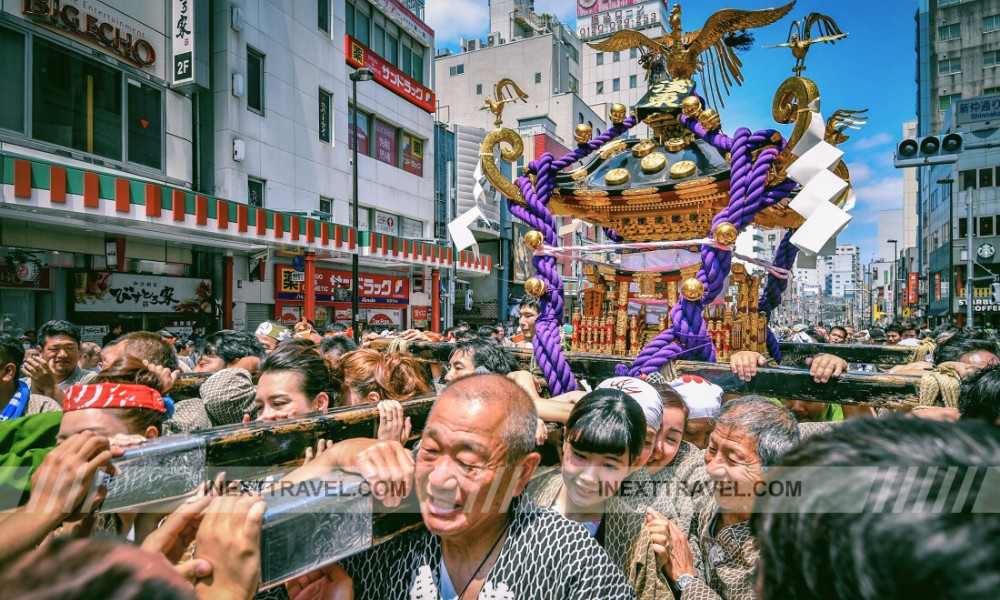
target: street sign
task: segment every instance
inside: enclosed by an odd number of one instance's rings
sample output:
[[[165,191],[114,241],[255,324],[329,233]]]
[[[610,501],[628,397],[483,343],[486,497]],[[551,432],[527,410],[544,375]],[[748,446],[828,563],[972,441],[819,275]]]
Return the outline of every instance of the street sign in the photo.
[[[290,274],[290,282],[298,282],[300,283],[305,281],[305,273],[301,271],[297,271]]]
[[[296,272],[304,272],[304,258],[301,254],[293,257],[292,261],[292,265]],[[302,279],[298,281],[303,281]]]

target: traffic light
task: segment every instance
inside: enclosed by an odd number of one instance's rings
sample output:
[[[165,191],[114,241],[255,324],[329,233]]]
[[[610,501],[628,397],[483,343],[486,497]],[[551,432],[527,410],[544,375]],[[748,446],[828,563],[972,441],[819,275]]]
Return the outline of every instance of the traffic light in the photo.
[[[905,139],[898,144],[894,160],[894,164],[896,168],[953,163],[957,161],[958,155],[963,149],[963,139],[961,134],[955,133],[950,133],[943,136],[928,136],[923,138]]]
[[[1000,283],[993,283],[990,285],[991,299],[994,304],[1000,304]]]

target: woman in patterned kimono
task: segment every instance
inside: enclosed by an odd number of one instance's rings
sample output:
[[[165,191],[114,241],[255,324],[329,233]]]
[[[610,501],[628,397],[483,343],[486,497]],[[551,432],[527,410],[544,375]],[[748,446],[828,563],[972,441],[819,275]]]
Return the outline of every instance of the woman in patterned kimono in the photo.
[[[646,504],[631,497],[636,491],[642,497],[649,496],[642,483],[650,479],[644,469],[635,470],[649,454],[644,451],[648,420],[640,404],[630,395],[617,388],[601,388],[586,395],[574,406],[565,428],[562,470],[554,469],[532,481],[527,491],[539,505],[551,507],[568,519],[582,524],[605,549],[622,571],[640,599],[673,598],[669,583],[657,568],[648,533],[645,529]],[[631,477],[629,494],[622,494],[620,488],[630,473],[639,476],[638,482]]]

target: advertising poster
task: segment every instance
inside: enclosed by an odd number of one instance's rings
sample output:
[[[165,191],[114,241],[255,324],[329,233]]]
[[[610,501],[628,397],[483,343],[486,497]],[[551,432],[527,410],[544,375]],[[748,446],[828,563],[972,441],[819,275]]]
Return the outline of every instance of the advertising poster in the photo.
[[[376,120],[375,125],[375,158],[381,162],[395,166],[396,164],[396,130],[391,126],[380,121]]]
[[[407,133],[402,133],[403,170],[412,173],[419,176],[423,176],[423,140],[415,137]]]

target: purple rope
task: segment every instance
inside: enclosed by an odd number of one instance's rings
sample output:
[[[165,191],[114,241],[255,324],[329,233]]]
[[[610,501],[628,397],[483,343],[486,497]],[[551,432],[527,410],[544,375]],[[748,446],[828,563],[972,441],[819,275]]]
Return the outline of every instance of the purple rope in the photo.
[[[721,151],[731,153],[730,202],[713,220],[712,228],[723,222],[730,222],[740,231],[751,223],[756,214],[786,197],[794,186],[783,184],[770,189],[766,188],[767,176],[780,150],[770,146],[761,151],[754,161],[752,152],[770,142],[775,130],[765,130],[752,133],[746,128],[739,128],[731,138],[720,132],[709,134],[696,120],[682,115],[679,119],[686,127]],[[633,376],[645,375],[659,370],[678,355],[677,348],[689,348],[696,359],[713,361],[717,358],[703,315],[704,306],[712,302],[722,293],[726,276],[730,273],[732,253],[712,246],[703,246],[701,252],[702,265],[696,277],[706,287],[702,300],[693,303],[683,298],[671,310],[672,326],[663,331],[640,352],[628,373]],[[693,347],[693,343],[709,341],[706,348],[705,343]]]
[[[535,175],[535,183],[525,174],[516,181],[527,205],[523,206],[508,200],[508,206],[512,214],[543,234],[546,245],[559,246],[555,219],[547,206],[555,185],[556,174],[568,166],[584,158],[600,147],[623,134],[637,123],[637,119],[633,116],[560,158],[555,160],[551,153],[545,153],[529,163],[527,173]],[[554,256],[534,256],[532,261],[537,273],[537,277],[545,283],[546,291],[540,298],[540,311],[535,326],[536,331],[534,349],[536,359],[553,395],[558,395],[576,389],[576,381],[562,352],[560,331],[564,313],[564,291],[556,260]]]

